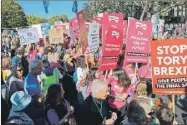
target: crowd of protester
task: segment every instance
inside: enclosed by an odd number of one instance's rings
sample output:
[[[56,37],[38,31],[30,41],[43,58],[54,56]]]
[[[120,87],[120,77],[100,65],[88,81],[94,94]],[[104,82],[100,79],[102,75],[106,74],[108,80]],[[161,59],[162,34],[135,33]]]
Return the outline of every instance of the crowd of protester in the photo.
[[[58,44],[52,45],[44,43],[43,45],[35,43],[24,46],[20,46],[16,36],[10,36],[4,37],[1,54],[2,56],[2,68],[1,86],[2,90],[1,99],[2,125],[53,125],[119,125],[146,125],[150,124],[157,125],[187,124],[187,95],[176,96],[175,105],[176,113],[174,114],[172,110],[172,101],[170,96],[162,95],[154,95],[152,92],[152,83],[151,79],[143,78],[138,74],[142,71],[136,71],[138,66],[140,70],[146,64],[140,64],[136,65],[132,63],[125,63],[124,58],[125,44],[119,57],[118,66],[116,69],[107,71],[99,71],[99,61],[102,54],[101,49],[102,44],[96,53],[92,53],[88,50],[84,53],[82,53],[79,40],[77,37],[76,41],[71,41],[71,38],[64,34],[64,42]],[[132,75],[128,75],[130,71]]]

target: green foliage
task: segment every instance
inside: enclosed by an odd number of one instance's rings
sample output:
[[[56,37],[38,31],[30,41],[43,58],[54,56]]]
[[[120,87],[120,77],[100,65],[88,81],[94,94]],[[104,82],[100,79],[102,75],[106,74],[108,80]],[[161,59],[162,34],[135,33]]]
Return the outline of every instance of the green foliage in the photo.
[[[35,15],[30,15],[26,17],[27,19],[28,25],[31,25],[43,23],[47,21],[47,19],[41,17],[33,16]]]
[[[175,2],[151,1],[153,2],[139,1],[125,1],[107,0],[99,0],[101,1],[96,1],[86,2],[84,5],[85,13],[87,20],[89,20],[93,17],[97,16],[99,12],[100,13],[106,13],[104,12],[114,13],[122,13],[125,15],[125,19],[127,19],[127,17],[131,17],[139,19],[140,19],[141,16],[143,20],[150,20],[152,15],[154,14],[158,14],[163,17],[164,17],[175,7],[179,5],[183,5],[186,4],[187,6],[187,1],[186,3],[181,1]]]
[[[0,21],[2,21],[1,24],[2,27],[11,28],[16,27],[27,26],[27,20],[24,12],[22,7],[17,3],[16,4],[15,0],[2,0],[1,2],[2,6],[1,13],[2,20]]]
[[[53,23],[57,21],[68,22],[69,21],[67,15],[62,15],[58,16],[52,16],[52,17],[48,19],[48,22],[51,24],[55,24]]]

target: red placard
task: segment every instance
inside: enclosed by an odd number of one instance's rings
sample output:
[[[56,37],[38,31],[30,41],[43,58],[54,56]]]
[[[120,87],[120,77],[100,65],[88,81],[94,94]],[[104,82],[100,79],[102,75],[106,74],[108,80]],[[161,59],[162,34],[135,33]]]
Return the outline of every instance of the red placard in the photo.
[[[131,18],[129,18],[128,21],[127,38],[127,44],[126,51],[125,62],[145,63],[147,64],[150,51],[150,42],[152,38],[152,23],[148,21],[143,21]]]
[[[184,94],[187,92],[186,87],[187,89],[187,39],[179,39],[175,40],[170,40],[152,41],[151,44],[151,51],[152,71],[152,79],[153,93],[155,94],[174,95],[179,95]]]
[[[70,29],[73,31],[79,31],[79,27],[77,18],[75,16],[72,20],[71,18],[70,25]]]
[[[77,18],[79,26],[80,29],[84,27],[86,22],[85,13],[84,15],[84,10],[82,10],[77,13]]]
[[[122,31],[118,29],[113,27],[109,27],[107,34],[107,36],[106,40],[105,45],[101,46],[103,47],[102,51],[103,49],[102,61],[101,59],[100,68],[98,69],[102,70],[106,70],[115,69],[117,65],[118,57],[119,56],[122,45],[123,33]]]
[[[78,22],[80,30],[80,39],[82,46],[82,52],[84,53],[86,50],[88,46],[88,41],[87,36],[88,30],[86,24],[86,20],[84,12],[84,10],[82,10],[78,12],[77,15]]]
[[[113,27],[118,28],[118,29],[123,30],[123,18],[124,18],[123,14],[109,13],[105,13],[103,14],[102,25],[102,41],[103,45],[106,41],[106,39],[107,31],[109,27]]]

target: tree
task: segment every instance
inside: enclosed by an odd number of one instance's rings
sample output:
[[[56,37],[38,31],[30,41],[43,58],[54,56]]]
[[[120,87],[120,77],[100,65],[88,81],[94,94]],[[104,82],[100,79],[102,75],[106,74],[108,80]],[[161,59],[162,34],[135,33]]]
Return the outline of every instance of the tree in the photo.
[[[42,23],[47,22],[47,19],[40,17],[32,15],[27,16],[29,15],[26,16],[28,24],[29,25],[39,24]]]
[[[115,13],[122,13],[125,15],[125,19],[127,19],[127,17],[131,17],[135,18],[140,19],[140,18],[144,20],[150,20],[153,14],[159,14],[160,16],[161,17],[165,19],[165,18],[172,9],[177,6],[186,4],[187,6],[187,2],[182,1],[176,2],[166,2],[158,1],[160,2],[154,1],[150,2],[144,1],[124,1],[106,0],[101,0],[103,1],[98,1],[86,2],[84,5],[85,13],[87,20],[88,20],[93,17],[97,16],[98,13],[112,12]],[[171,16],[170,14],[169,16]]]
[[[52,16],[52,17],[48,19],[48,22],[51,24],[53,24],[57,21],[68,22],[69,21],[67,15],[61,15],[59,16]]]
[[[12,28],[24,26],[27,26],[27,21],[26,16],[24,12],[22,7],[17,3],[16,2],[15,0],[2,0],[2,14],[1,12],[2,21],[1,23],[2,27],[7,28]]]

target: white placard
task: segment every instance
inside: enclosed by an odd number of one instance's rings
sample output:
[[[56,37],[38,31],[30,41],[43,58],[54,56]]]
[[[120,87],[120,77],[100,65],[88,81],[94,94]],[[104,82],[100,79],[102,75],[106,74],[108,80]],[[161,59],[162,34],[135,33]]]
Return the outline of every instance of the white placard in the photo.
[[[99,46],[99,24],[97,23],[92,23],[90,24],[89,25],[88,40],[88,46],[90,51],[92,52],[96,52],[98,50]]]
[[[36,24],[31,26],[33,27],[31,28],[36,28],[37,33],[39,38],[43,38],[41,28],[41,24]]]
[[[34,28],[30,28],[32,27],[29,28],[19,29],[18,34],[19,34],[20,42],[21,45],[26,45],[31,43],[35,43],[39,42],[39,38],[37,32],[38,31]]]

